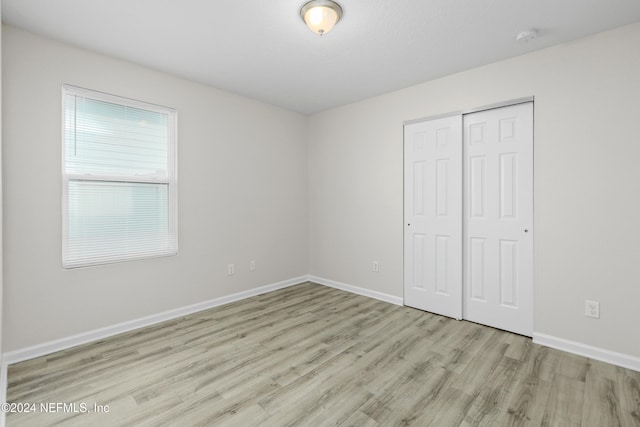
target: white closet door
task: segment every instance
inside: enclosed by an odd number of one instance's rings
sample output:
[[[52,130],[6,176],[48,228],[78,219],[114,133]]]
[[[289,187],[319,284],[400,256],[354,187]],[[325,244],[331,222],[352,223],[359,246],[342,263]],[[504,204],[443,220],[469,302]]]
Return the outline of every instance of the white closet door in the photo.
[[[404,304],[409,306],[459,319],[462,315],[462,134],[462,116],[453,116],[429,121],[406,125],[404,131],[405,178],[404,211],[405,220],[404,257]]]
[[[464,168],[465,174],[464,197],[465,208],[463,317],[468,320],[529,336],[533,331],[533,102],[479,112],[464,116]]]

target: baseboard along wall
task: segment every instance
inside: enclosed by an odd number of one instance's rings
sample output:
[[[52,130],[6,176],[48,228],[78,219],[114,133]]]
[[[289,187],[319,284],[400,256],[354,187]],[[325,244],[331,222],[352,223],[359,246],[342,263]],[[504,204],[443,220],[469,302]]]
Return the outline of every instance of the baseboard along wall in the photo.
[[[309,281],[326,286],[401,306],[404,298],[359,287],[312,275],[306,275],[222,297],[175,309],[142,318],[48,342],[26,348],[4,353],[2,359],[0,382],[0,398],[6,391],[6,370],[8,365],[28,360],[87,343],[148,326],[247,298],[281,289]],[[630,369],[640,372],[640,358],[541,333],[534,332],[533,339],[534,343]]]
[[[633,356],[608,350],[578,342],[565,339],[545,334],[534,332],[533,339],[534,343],[581,356],[640,372],[640,358]]]
[[[311,275],[308,277],[308,281],[342,290],[352,293],[368,297],[393,304],[403,306],[403,298],[384,293],[379,292],[331,280]]]
[[[309,281],[306,275],[241,292],[209,300],[145,317],[59,339],[18,350],[3,353],[3,363],[7,365],[28,360],[87,343],[156,324],[215,307],[255,296]]]

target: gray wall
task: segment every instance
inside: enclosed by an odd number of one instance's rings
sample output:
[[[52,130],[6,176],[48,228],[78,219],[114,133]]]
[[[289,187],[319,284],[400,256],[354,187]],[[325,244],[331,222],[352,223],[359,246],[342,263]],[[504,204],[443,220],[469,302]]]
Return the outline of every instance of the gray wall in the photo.
[[[307,215],[306,120],[304,116],[128,63],[47,40],[8,26],[3,26],[3,60],[5,212],[5,352],[16,350],[296,277],[307,274]],[[64,271],[61,266],[61,85],[65,83],[176,108],[178,113],[179,256]],[[227,263],[236,263],[236,275],[227,277]],[[250,259],[257,261],[257,271],[248,272]]]
[[[457,111],[527,96],[535,96],[535,210],[535,332],[640,357],[640,341],[638,337],[640,289],[640,233],[638,223],[640,216],[640,141],[638,137],[638,101],[640,97],[640,24],[636,24],[454,75],[312,116],[309,123],[310,275],[400,297],[403,291],[403,121]],[[584,317],[584,299],[597,300],[602,306],[599,320]],[[379,261],[380,273],[371,272],[371,261]]]

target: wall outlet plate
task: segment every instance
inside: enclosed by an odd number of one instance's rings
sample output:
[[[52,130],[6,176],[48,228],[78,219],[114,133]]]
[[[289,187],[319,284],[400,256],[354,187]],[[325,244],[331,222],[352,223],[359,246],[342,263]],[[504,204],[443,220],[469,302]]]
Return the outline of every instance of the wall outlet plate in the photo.
[[[227,274],[230,275],[234,275],[235,273],[235,265],[233,264],[228,264]]]
[[[372,264],[372,271],[375,272],[379,272],[379,263],[377,261],[373,261]]]
[[[600,318],[600,309],[599,302],[591,301],[586,299],[585,304],[585,316],[595,318]]]

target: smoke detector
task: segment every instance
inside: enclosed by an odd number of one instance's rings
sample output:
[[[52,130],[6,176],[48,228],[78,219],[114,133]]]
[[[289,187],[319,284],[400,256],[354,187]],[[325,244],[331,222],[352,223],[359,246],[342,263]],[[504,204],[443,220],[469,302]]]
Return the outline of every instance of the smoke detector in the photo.
[[[521,31],[516,37],[516,41],[520,43],[527,43],[537,37],[538,33],[535,29],[531,29],[529,30]]]

